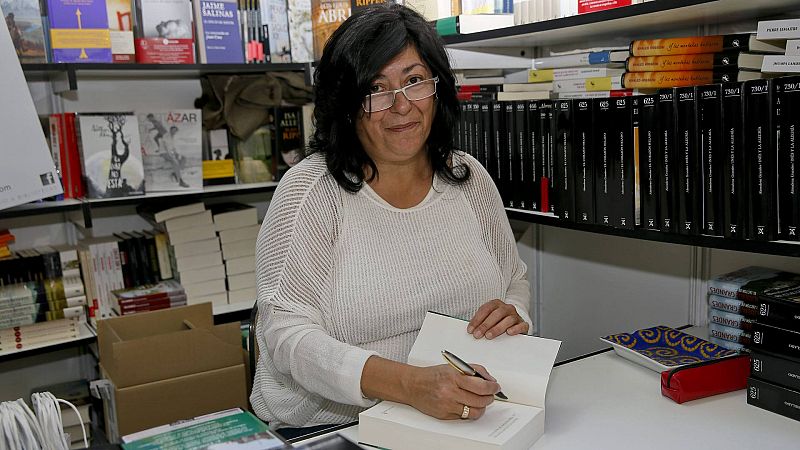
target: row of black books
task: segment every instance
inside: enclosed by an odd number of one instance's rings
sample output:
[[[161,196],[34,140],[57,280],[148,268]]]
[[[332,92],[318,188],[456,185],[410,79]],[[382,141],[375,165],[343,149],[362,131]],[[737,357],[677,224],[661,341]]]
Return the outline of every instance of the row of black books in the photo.
[[[659,90],[658,94],[592,99],[497,102],[463,102],[455,133],[457,146],[476,157],[494,178],[507,207],[555,214],[564,220],[632,229],[637,228],[684,234],[705,234],[737,239],[772,240],[797,240],[800,221],[795,135],[800,122],[800,77],[783,77],[774,79]]]
[[[750,336],[746,347],[751,353],[751,374],[748,381],[747,403],[794,419],[800,420],[800,327],[800,274],[759,267],[748,267],[737,271],[719,276],[709,282],[710,293],[724,299],[729,299],[741,302],[740,314]]]

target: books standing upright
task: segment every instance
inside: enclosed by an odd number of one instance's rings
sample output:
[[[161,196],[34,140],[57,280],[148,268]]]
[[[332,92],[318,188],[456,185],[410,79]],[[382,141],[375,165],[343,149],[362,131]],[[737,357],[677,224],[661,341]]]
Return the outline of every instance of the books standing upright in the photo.
[[[0,6],[13,42],[18,57],[21,63],[47,63],[47,56],[41,8],[37,0],[1,0]]]
[[[287,3],[288,26],[291,46],[291,62],[296,63],[310,62],[314,61],[313,48],[312,19],[311,0],[294,0]]]
[[[138,33],[135,41],[137,63],[166,63],[189,64],[194,63],[194,40],[192,14],[192,4],[187,0],[137,0],[137,15]]]
[[[408,357],[409,365],[430,366],[445,363],[440,352],[447,350],[469,363],[482,364],[497,379],[508,401],[496,401],[487,407],[483,416],[476,420],[437,420],[407,405],[385,401],[359,414],[359,441],[371,445],[397,450],[427,448],[468,450],[475,449],[515,449],[530,448],[544,432],[544,414],[545,396],[551,370],[561,342],[521,334],[514,336],[502,335],[493,340],[477,339],[466,333],[467,321],[429,312]]]
[[[244,63],[244,56],[238,16],[238,5],[236,0],[193,0],[197,32],[199,62],[203,64],[210,63]]]
[[[136,115],[129,113],[103,113],[101,114],[80,114],[79,121],[81,156],[88,197],[93,198],[121,197],[133,195],[140,195],[144,193],[144,178]]]
[[[346,20],[351,14],[351,6],[349,0],[312,0],[312,18],[313,42],[314,60],[320,60],[324,47],[327,41],[340,24]]]
[[[202,169],[201,114],[199,110],[175,110],[163,112],[144,112],[139,114],[139,131],[141,138],[146,185],[147,191],[166,191],[202,188]]]
[[[52,50],[52,62],[59,63],[76,63],[112,62],[112,54],[107,11],[105,0],[47,0],[50,30],[50,43]]]

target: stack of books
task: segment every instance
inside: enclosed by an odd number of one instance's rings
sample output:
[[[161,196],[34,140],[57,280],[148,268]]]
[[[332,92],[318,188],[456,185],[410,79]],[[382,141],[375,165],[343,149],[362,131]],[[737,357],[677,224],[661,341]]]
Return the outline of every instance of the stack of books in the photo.
[[[121,316],[144,312],[153,311],[187,305],[187,296],[182,286],[176,280],[166,280],[155,284],[149,284],[134,288],[118,290],[112,291],[115,298],[115,312]]]
[[[258,222],[257,209],[251,206],[238,203],[224,203],[210,206],[213,216],[214,225],[218,234],[221,245],[228,291],[228,304],[254,304],[256,296],[255,283],[255,253],[256,241],[260,226]]]
[[[796,73],[800,72],[800,19],[789,19],[785,20],[781,20],[759,21],[757,37],[760,40],[766,40],[778,46],[783,46],[785,49],[783,54],[777,54],[765,56],[761,70],[766,73]]]

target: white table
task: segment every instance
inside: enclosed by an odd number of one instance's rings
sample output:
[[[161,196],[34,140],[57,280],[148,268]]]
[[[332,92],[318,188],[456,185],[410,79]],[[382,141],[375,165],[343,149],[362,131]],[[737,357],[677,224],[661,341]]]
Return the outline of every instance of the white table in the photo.
[[[673,450],[694,449],[800,449],[800,422],[747,405],[744,390],[693,401],[679,405],[660,394],[660,374],[628,361],[609,351],[572,361],[554,368],[547,393],[545,433],[534,446],[534,450],[619,449],[637,448]],[[358,434],[357,425],[337,431],[356,443]],[[311,442],[314,437],[297,443]]]

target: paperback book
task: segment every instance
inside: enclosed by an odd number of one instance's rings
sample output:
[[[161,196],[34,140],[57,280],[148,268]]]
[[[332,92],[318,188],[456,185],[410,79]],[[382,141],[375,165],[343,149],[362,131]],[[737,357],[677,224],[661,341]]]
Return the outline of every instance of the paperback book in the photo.
[[[321,58],[324,47],[329,38],[338,27],[343,22],[350,16],[351,10],[350,0],[311,0],[313,41],[314,59],[318,60]]]
[[[200,64],[213,63],[244,63],[244,58],[242,40],[238,15],[238,5],[236,0],[193,0],[198,40],[198,55]]]
[[[138,32],[135,40],[137,63],[157,63],[190,64],[194,63],[194,38],[192,12],[192,3],[187,0],[137,0]]]
[[[114,63],[131,63],[135,62],[135,51],[133,31],[134,27],[134,21],[132,7],[132,0],[106,0],[109,30],[111,43],[112,58]]]
[[[143,112],[138,114],[139,130],[145,175],[145,184],[148,191],[166,191],[202,188],[203,184],[201,128],[201,110],[171,110],[173,111]]]
[[[137,117],[131,113],[104,113],[102,114],[82,114],[78,116],[80,137],[81,157],[88,198],[120,197],[144,194],[144,175]]]
[[[293,63],[313,62],[314,56],[312,25],[312,4],[311,0],[294,0],[287,3],[287,10],[291,48],[291,58]]]
[[[40,5],[37,0],[1,0],[0,6],[17,55],[21,63],[47,63],[47,54],[45,42],[45,36]]]
[[[249,137],[243,140],[233,138],[235,161],[237,177],[239,183],[251,183],[273,181],[273,175],[272,169],[273,165],[273,136],[274,128],[266,125],[259,128]]]
[[[287,11],[287,2],[284,0],[260,0],[260,11],[262,23],[266,25],[269,39],[269,47],[270,61],[273,63],[287,63],[292,62],[291,48],[289,26]]]
[[[203,148],[203,185],[210,185],[235,184],[235,177],[234,160],[230,149],[228,137],[228,131],[224,129],[217,130],[207,130],[206,137]]]
[[[106,2],[102,0],[47,0],[50,34],[50,43],[52,51],[52,62],[59,63],[112,63],[112,53]]]

